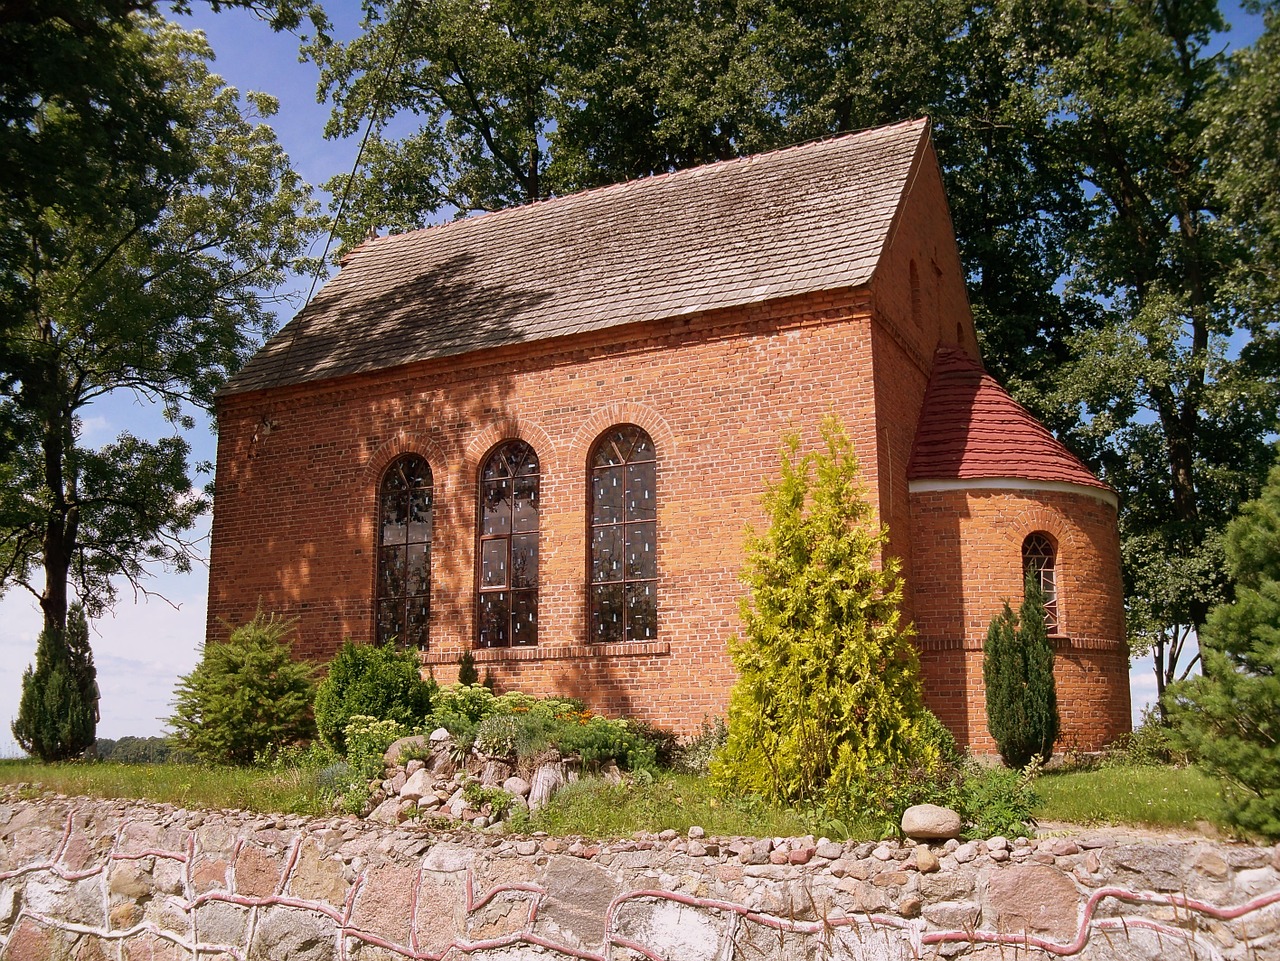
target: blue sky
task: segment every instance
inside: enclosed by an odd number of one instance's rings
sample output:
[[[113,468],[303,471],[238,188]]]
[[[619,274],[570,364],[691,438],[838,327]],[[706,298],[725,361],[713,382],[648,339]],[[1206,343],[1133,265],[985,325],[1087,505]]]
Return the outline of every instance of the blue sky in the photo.
[[[177,679],[197,665],[206,622],[207,568],[198,563],[188,575],[160,572],[145,585],[152,596],[137,596],[124,584],[115,610],[92,626],[92,638],[102,697],[99,737],[161,735]],[[275,33],[245,11],[231,10],[215,15],[200,9],[184,22],[206,31],[217,58],[214,67],[233,87],[270,93],[280,100],[281,110],[271,123],[298,171],[313,185],[351,168],[358,147],[355,139],[333,142],[322,137],[329,108],[316,102],[316,66],[299,62],[296,37]],[[31,662],[40,625],[39,605],[22,588],[14,588],[0,600],[0,757],[20,754],[9,733],[9,722],[16,713],[23,669]],[[158,412],[128,397],[117,397],[95,407],[84,420],[84,439],[88,444],[105,443],[126,427],[138,434],[160,436],[167,427]],[[330,2],[324,4],[339,37],[353,36],[361,16],[358,2]],[[1154,697],[1154,681],[1149,658],[1134,663],[1130,676],[1135,712]],[[206,418],[189,434],[194,462],[215,460],[216,442]],[[1251,43],[1261,31],[1260,18],[1246,16],[1228,2],[1235,46]],[[196,532],[207,555],[208,516]]]

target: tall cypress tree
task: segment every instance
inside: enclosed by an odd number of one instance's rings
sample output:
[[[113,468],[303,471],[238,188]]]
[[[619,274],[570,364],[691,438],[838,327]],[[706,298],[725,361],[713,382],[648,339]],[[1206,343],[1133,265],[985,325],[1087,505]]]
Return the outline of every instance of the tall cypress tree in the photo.
[[[1009,767],[1021,769],[1034,759],[1048,761],[1059,730],[1059,718],[1053,669],[1054,652],[1046,629],[1044,596],[1034,574],[1026,578],[1024,600],[1016,617],[1007,602],[990,624],[985,647],[983,667],[988,727],[1003,760]]]
[[[96,730],[95,706],[96,694],[96,673],[89,648],[87,622],[83,607],[77,604],[68,613],[68,627],[65,632],[47,627],[39,636],[34,667],[29,666],[24,673],[18,715],[11,725],[13,736],[23,750],[45,762],[62,761],[76,757],[94,743]]]

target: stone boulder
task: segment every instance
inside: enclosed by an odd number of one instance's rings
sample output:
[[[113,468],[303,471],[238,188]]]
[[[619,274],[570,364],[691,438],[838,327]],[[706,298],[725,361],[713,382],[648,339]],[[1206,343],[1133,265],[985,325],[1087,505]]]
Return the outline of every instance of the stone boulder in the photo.
[[[962,822],[959,814],[950,808],[929,804],[910,806],[904,813],[901,824],[903,834],[915,840],[945,840],[958,838],[962,828]]]

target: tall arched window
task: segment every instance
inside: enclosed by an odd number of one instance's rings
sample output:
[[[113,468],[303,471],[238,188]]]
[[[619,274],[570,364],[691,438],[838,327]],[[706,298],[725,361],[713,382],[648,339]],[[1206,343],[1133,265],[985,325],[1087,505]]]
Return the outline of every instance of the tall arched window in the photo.
[[[656,455],[650,435],[635,425],[621,425],[611,428],[596,441],[590,460],[589,495],[590,519],[590,566],[589,603],[591,615],[590,640],[598,642],[644,641],[657,638],[656,489]]]
[[[1050,633],[1056,633],[1059,627],[1058,606],[1058,599],[1056,587],[1056,549],[1051,539],[1045,533],[1035,532],[1026,537],[1022,545],[1023,575],[1034,574],[1045,598],[1046,627]]]
[[[522,440],[505,441],[489,455],[481,470],[479,504],[478,642],[483,647],[523,646],[537,644],[539,465],[534,449]]]
[[[433,511],[433,484],[431,470],[425,459],[417,455],[406,455],[396,460],[385,473],[380,488],[378,514],[377,643],[393,641],[401,648],[426,650],[428,645],[430,569]]]

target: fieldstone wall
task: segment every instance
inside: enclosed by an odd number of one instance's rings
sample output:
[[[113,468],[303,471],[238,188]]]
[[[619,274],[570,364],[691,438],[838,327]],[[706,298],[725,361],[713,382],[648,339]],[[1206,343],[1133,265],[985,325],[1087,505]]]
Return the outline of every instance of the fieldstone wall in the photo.
[[[48,796],[26,800],[0,797],[0,960],[5,961],[399,961],[405,959],[676,961],[962,958],[985,961],[1063,957],[1086,959],[1280,959],[1280,849],[1190,840],[1150,840],[1111,833],[938,845],[834,843],[820,839],[717,839],[671,832],[604,844],[568,839],[432,832],[411,823],[394,828],[344,818],[308,819]]]

